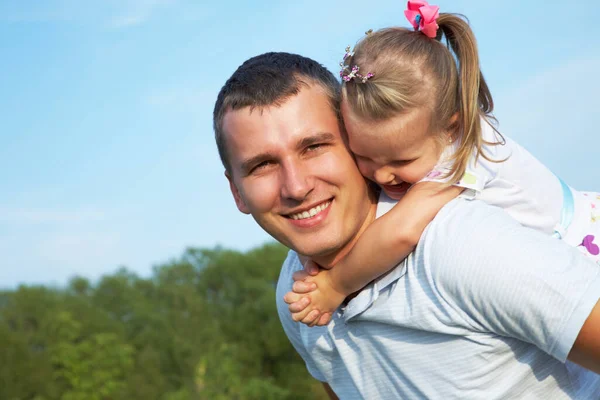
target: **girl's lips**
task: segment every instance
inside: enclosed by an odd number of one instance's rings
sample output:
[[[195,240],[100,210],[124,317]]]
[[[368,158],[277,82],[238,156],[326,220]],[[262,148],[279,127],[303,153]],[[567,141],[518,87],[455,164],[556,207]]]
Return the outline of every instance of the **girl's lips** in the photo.
[[[387,195],[394,199],[398,199],[396,198],[402,196],[406,193],[411,186],[411,184],[407,182],[403,182],[403,183],[395,185],[381,185],[382,189],[386,192]]]

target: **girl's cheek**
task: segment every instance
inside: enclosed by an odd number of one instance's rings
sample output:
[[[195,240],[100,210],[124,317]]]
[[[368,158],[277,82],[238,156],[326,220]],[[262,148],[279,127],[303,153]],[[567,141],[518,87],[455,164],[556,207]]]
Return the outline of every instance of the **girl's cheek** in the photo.
[[[371,178],[373,174],[373,171],[369,164],[363,161],[358,161],[358,159],[356,163],[361,175],[362,175],[367,178]]]
[[[410,168],[407,167],[400,170],[396,171],[397,177],[401,179],[402,181],[411,183],[415,183],[421,180],[424,175],[422,175],[420,169]]]

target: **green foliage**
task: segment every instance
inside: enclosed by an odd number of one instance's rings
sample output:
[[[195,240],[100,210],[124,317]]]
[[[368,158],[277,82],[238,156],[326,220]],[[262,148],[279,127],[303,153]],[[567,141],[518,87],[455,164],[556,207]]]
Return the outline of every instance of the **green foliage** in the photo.
[[[65,289],[23,286],[13,291],[0,292],[0,399],[15,400],[246,400],[289,400],[326,398],[318,383],[309,377],[302,361],[288,342],[278,320],[275,304],[275,288],[281,264],[287,252],[280,244],[269,244],[245,253],[222,249],[188,249],[179,259],[155,268],[151,277],[143,278],[122,269],[94,284],[82,277],[74,277]]]
[[[123,343],[115,333],[96,333],[87,338],[81,337],[81,323],[75,320],[71,314],[63,311],[58,314],[54,324],[60,341],[53,346],[50,353],[50,357],[54,367],[54,376],[55,380],[62,383],[63,391],[60,400],[99,400],[113,398],[123,391],[126,384],[125,379],[133,364],[133,349],[130,345]]]

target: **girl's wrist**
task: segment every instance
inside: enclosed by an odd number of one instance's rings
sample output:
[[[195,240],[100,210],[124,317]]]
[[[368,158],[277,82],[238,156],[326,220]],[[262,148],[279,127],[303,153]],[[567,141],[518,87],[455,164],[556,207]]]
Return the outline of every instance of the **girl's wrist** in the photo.
[[[340,268],[336,269],[332,269],[328,271],[327,276],[329,286],[336,292],[345,296],[347,296],[356,291],[352,288],[345,285],[343,281],[338,275],[335,271],[342,270],[344,268]]]

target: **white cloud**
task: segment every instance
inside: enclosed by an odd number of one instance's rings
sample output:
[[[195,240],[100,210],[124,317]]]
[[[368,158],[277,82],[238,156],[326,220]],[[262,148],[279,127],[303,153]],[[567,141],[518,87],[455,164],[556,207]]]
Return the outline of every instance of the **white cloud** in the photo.
[[[105,213],[99,210],[90,209],[68,210],[57,210],[35,209],[16,208],[0,207],[0,222],[19,224],[67,223],[76,223],[100,221],[106,217]]]
[[[171,5],[175,3],[175,0],[128,0],[126,1],[120,0],[119,3],[123,8],[121,12],[111,18],[110,23],[112,27],[119,28],[127,27],[140,24],[144,22],[163,7]]]
[[[102,260],[109,262],[113,261],[112,255],[116,252],[119,244],[120,238],[118,234],[109,233],[87,232],[82,232],[78,233],[62,233],[53,235],[42,240],[38,245],[36,251],[41,260],[52,263],[62,263],[67,269],[71,269],[74,273],[89,264],[91,260],[97,261]]]
[[[109,273],[117,269],[121,262],[126,262],[129,256],[126,245],[123,241],[121,235],[110,231],[95,231],[87,227],[75,227],[71,226],[40,231],[36,229],[12,229],[9,235],[0,233],[0,250],[4,256],[2,266],[0,270],[0,288],[13,287],[20,283],[38,283],[63,285],[71,277],[75,275],[82,275],[94,279],[105,273]]]
[[[600,77],[597,73],[600,69],[600,58],[586,58],[570,61],[559,66],[549,69],[526,81],[509,88],[496,97],[500,129],[509,136],[517,140],[560,175],[564,176],[571,184],[578,188],[600,191],[600,170],[598,166],[598,126],[600,126],[600,114],[597,110],[597,95],[600,91]]]
[[[73,276],[80,275],[94,280],[105,274],[111,273],[123,264],[129,266],[128,261],[133,258],[119,235],[107,232],[65,232],[31,237],[8,237],[0,243],[0,248],[5,256],[0,274],[0,288],[11,288],[21,283],[63,285]],[[145,263],[138,263],[137,271],[147,275],[151,267]]]
[[[56,21],[89,24],[87,23],[96,23],[113,28],[124,28],[142,24],[150,19],[160,11],[175,4],[178,0],[114,0],[92,1],[68,0],[50,0],[42,2],[27,0],[23,1],[0,4],[0,21],[19,22],[35,22]]]

